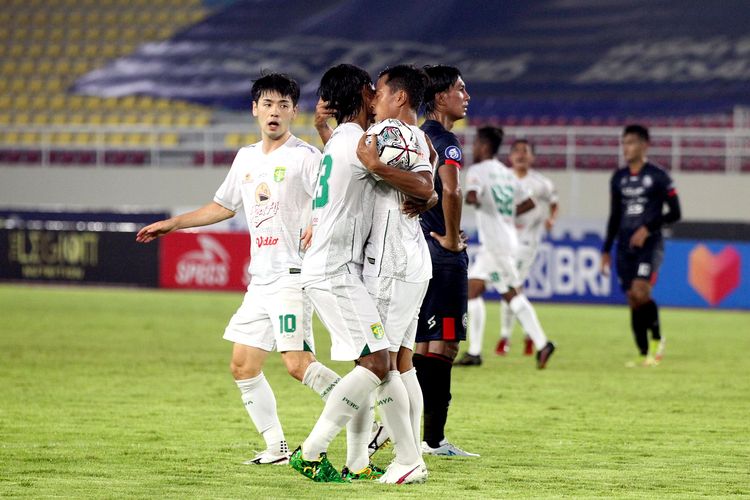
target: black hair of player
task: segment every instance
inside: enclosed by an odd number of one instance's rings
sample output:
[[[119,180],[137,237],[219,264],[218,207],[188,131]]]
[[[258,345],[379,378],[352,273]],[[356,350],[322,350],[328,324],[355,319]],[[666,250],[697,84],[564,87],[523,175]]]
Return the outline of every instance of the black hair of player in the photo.
[[[460,70],[452,66],[442,65],[428,66],[424,66],[424,70],[427,75],[429,80],[424,96],[424,105],[426,114],[432,114],[435,110],[435,98],[438,93],[448,90],[462,76]]]
[[[300,89],[298,83],[286,74],[278,73],[261,74],[261,77],[254,81],[251,92],[253,102],[258,103],[262,95],[267,92],[274,92],[283,97],[287,97],[291,98],[293,106],[297,105],[300,95]]]
[[[490,146],[492,156],[496,155],[502,143],[504,135],[502,128],[491,126],[484,126],[477,129],[477,135],[476,140],[481,140]]]
[[[510,147],[511,151],[516,145],[521,144],[526,144],[532,153],[536,153],[535,152],[534,144],[532,142],[525,138],[518,138],[513,141]]]
[[[646,127],[639,124],[628,124],[624,129],[623,133],[623,137],[627,135],[632,134],[637,136],[641,139],[646,142],[650,142],[650,135],[648,130]]]
[[[425,91],[429,82],[429,78],[423,70],[411,65],[400,64],[392,67],[388,67],[379,73],[379,78],[386,77],[386,83],[392,91],[397,91],[402,90],[407,94],[410,106],[413,110],[418,111],[423,101]]]
[[[327,102],[329,108],[334,110],[334,116],[338,125],[339,124],[353,120],[361,110],[364,104],[362,93],[363,87],[372,88],[373,83],[369,74],[363,69],[350,64],[341,64],[331,68],[322,76],[317,94],[322,100]]]

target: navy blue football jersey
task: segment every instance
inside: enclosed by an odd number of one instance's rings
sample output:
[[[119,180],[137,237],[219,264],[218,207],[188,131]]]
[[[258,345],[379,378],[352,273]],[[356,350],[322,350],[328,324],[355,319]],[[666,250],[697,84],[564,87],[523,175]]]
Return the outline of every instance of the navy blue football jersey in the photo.
[[[438,155],[438,167],[442,165],[454,165],[460,169],[463,159],[461,146],[456,136],[441,125],[438,121],[428,120],[420,127],[430,139]],[[445,223],[442,206],[442,182],[436,170],[434,177],[434,187],[439,199],[438,203],[420,216],[422,228],[426,238],[430,238],[429,233],[434,232],[442,235],[446,234]]]
[[[661,238],[661,228],[664,223],[674,222],[675,216],[679,218],[679,207],[676,215],[672,209],[665,218],[663,210],[665,204],[678,206],[675,185],[668,173],[661,168],[651,163],[646,163],[637,174],[632,174],[628,167],[619,168],[613,175],[610,182],[611,202],[611,210],[607,236],[603,250],[609,252],[616,237],[619,247],[628,247],[631,236],[640,226],[646,226],[651,236],[656,239]]]

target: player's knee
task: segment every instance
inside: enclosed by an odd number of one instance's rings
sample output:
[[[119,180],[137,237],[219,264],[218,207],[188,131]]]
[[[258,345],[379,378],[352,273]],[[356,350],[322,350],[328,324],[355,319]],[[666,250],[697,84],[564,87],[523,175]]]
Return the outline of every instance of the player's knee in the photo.
[[[255,366],[250,362],[237,360],[233,358],[230,362],[230,370],[235,380],[245,380],[256,377],[262,372],[262,366]]]
[[[459,349],[458,342],[437,341],[439,342],[430,342],[429,352],[432,354],[451,360],[451,361],[455,359],[458,353]]]
[[[650,290],[648,286],[642,283],[635,282],[632,286],[628,294],[629,300],[633,307],[639,307],[647,303],[650,299]]]
[[[390,368],[390,361],[388,349],[384,349],[359,358],[358,363],[361,366],[369,370],[377,376],[380,380],[384,380]]]
[[[310,364],[316,360],[313,354],[309,352],[283,352],[281,355],[287,369],[287,372],[294,378],[302,382],[305,373]]]

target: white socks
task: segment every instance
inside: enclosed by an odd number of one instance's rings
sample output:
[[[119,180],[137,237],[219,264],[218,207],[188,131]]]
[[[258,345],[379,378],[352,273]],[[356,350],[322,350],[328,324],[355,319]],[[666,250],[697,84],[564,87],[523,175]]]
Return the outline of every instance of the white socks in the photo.
[[[501,313],[501,328],[500,333],[501,337],[506,339],[510,339],[512,333],[515,320],[515,315],[506,301],[502,300],[500,305]]]
[[[258,432],[262,435],[266,443],[267,449],[277,452],[284,452],[288,451],[280,421],[277,414],[276,399],[270,386],[262,371],[258,376],[248,379],[235,381],[241,393],[241,397],[245,407]]]
[[[532,305],[524,295],[516,295],[509,303],[510,308],[517,317],[525,332],[529,335],[538,351],[544,348],[548,342],[548,340],[540,324],[534,309]]]
[[[302,383],[318,393],[322,400],[326,401],[334,386],[339,382],[340,378],[335,372],[316,360],[308,366],[303,377]]]
[[[395,460],[402,465],[409,465],[415,463],[421,458],[416,445],[410,416],[409,395],[398,371],[392,370],[387,374],[385,380],[376,388],[376,400],[383,423],[394,445],[396,456]]]
[[[370,405],[372,393],[380,383],[380,379],[371,371],[361,366],[355,366],[355,368],[341,379],[330,392],[322,413],[310,434],[302,445],[303,458],[307,460],[317,460],[321,453],[326,451],[330,443],[354,415],[366,405]]]
[[[468,354],[475,356],[481,355],[486,315],[486,310],[483,298],[479,297],[468,301],[469,331],[469,343]]]
[[[374,398],[372,395],[369,404],[359,410],[346,425],[347,449],[347,455],[346,464],[351,472],[356,473],[369,465],[368,446],[374,418]]]
[[[415,367],[401,374],[401,379],[407,391],[409,399],[409,414],[416,446],[417,450],[421,450],[421,422],[424,404],[422,391],[418,380]]]

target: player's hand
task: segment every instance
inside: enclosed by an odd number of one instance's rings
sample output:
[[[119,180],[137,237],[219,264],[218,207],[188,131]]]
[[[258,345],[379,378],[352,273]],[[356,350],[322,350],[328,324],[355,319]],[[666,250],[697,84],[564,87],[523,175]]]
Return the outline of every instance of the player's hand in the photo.
[[[375,136],[370,136],[363,134],[358,144],[357,151],[357,155],[359,159],[370,172],[375,172],[377,169],[385,166],[380,160],[377,150],[377,141]],[[369,136],[369,145],[367,140]]]
[[[466,243],[462,241],[460,235],[456,238],[449,238],[445,235],[441,235],[434,232],[430,232],[430,236],[437,240],[440,245],[447,250],[456,253],[458,253],[466,249]]]
[[[137,233],[136,241],[142,243],[147,243],[176,229],[176,224],[171,218],[154,223],[143,228]]]
[[[460,230],[459,234],[459,238],[461,242],[465,245],[467,245],[469,237],[468,236],[463,230]]]
[[[605,276],[609,276],[610,272],[611,258],[609,253],[603,252],[601,255],[600,272]]]
[[[402,212],[410,218],[413,218],[429,210],[436,205],[438,201],[438,196],[434,190],[429,200],[425,201],[420,200],[416,200],[412,198],[406,198],[402,204]]]
[[[314,120],[314,125],[317,130],[330,128],[328,120],[334,117],[335,111],[327,105],[330,103],[320,98],[319,99],[316,105]]]
[[[630,246],[634,248],[641,248],[644,244],[649,235],[649,231],[645,226],[641,226],[635,231],[631,237],[630,242]]]
[[[555,219],[550,217],[551,218],[546,219],[545,222],[545,228],[547,232],[550,232],[553,228],[555,224]]]
[[[312,225],[308,225],[303,232],[300,238],[301,240],[301,246],[303,250],[309,249],[312,239],[313,234],[313,230]]]

